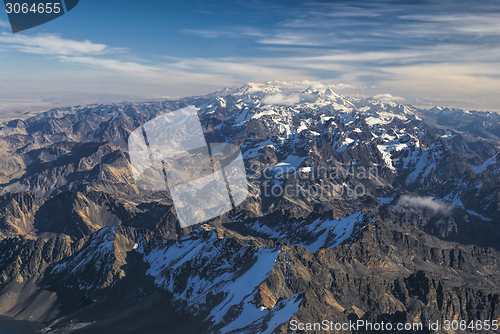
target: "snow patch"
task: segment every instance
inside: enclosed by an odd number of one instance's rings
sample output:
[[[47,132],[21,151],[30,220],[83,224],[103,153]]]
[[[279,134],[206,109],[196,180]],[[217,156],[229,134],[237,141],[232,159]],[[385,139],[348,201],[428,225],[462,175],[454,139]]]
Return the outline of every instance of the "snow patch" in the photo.
[[[473,167],[473,171],[474,170],[476,174],[480,174],[486,170],[491,165],[495,164],[496,161],[499,153],[496,153],[495,155],[485,161],[482,165],[477,167]]]
[[[377,198],[381,203],[386,204],[390,204],[394,198],[395,197],[380,197],[378,198]]]

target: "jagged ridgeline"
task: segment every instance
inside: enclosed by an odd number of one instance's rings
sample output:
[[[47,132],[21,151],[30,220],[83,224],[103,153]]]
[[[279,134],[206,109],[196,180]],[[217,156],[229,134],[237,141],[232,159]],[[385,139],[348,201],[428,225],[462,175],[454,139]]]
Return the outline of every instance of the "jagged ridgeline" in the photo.
[[[346,97],[335,92],[335,87],[308,83],[270,83],[223,90],[204,96],[154,102],[86,106],[52,110],[27,119],[12,120],[0,126],[0,315],[42,323],[43,333],[290,333],[290,323],[316,323],[326,320],[339,323],[360,320],[375,322],[410,323],[450,320],[500,320],[500,118],[499,114],[438,107],[426,110],[391,102]],[[127,142],[129,134],[149,120],[187,106],[196,106],[208,143],[233,143],[241,147],[248,178],[249,196],[237,208],[203,224],[181,229],[169,191],[148,192],[136,186],[129,161]],[[315,329],[295,332],[316,333]]]

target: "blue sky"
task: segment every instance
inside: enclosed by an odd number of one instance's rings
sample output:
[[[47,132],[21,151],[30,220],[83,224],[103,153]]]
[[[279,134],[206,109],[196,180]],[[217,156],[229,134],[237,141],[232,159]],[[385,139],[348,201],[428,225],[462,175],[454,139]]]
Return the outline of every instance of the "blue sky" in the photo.
[[[338,92],[346,94],[358,93],[365,95],[391,94],[397,101],[422,105],[450,105],[485,110],[500,110],[500,3],[491,1],[187,1],[80,0],[79,5],[69,13],[49,23],[20,33],[11,34],[6,13],[0,12],[0,89],[4,91],[72,91],[135,94],[154,96],[182,96],[208,93],[223,87],[242,85],[247,82],[306,80],[338,85]]]

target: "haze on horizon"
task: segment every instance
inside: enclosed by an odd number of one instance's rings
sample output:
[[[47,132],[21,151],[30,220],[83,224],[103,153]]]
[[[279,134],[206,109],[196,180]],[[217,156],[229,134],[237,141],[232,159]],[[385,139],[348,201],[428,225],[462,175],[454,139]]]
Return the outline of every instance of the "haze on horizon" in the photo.
[[[188,2],[151,0],[147,2],[110,0],[105,2],[84,0],[74,10],[58,19],[28,31],[12,34],[5,11],[0,17],[0,100],[10,94],[26,93],[26,100],[30,99],[31,92],[46,92],[54,95],[75,92],[149,96],[188,96],[209,93],[225,87],[240,86],[247,82],[288,81],[314,81],[337,85],[339,93],[346,95],[359,94],[366,96],[389,94],[398,102],[423,107],[441,105],[481,110],[500,111],[500,97],[500,4],[487,1],[426,1],[417,3],[409,1],[305,1],[222,1],[210,3],[198,0]]]

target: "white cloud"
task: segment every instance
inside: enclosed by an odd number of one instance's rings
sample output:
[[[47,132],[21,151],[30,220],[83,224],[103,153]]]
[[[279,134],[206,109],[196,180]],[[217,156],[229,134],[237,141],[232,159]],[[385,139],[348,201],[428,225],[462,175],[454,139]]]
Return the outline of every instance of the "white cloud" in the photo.
[[[325,85],[319,82],[315,82],[313,83],[308,87],[313,90],[321,89],[326,87]]]
[[[427,29],[422,30],[426,35],[433,34],[455,33],[463,35],[474,35],[479,36],[492,35],[496,36],[500,35],[500,15],[496,13],[467,14],[461,13],[462,14],[438,15],[440,16],[427,14],[421,15],[409,15],[401,16],[402,19],[413,20],[417,20],[426,23]]]
[[[0,28],[10,28],[10,24],[8,22],[1,20],[0,21]]]
[[[334,85],[333,89],[343,89],[350,88],[352,89],[357,88],[355,86],[347,84],[341,83]]]
[[[142,65],[134,62],[125,62],[113,59],[106,59],[94,57],[72,57],[60,56],[59,59],[63,62],[69,62],[83,64],[114,71],[125,72],[131,74],[138,75],[145,74],[150,75],[155,73],[159,71],[159,68],[155,67]]]
[[[219,30],[199,29],[186,29],[182,30],[182,31],[189,34],[194,34],[206,38],[207,38],[230,37],[235,38],[239,36],[239,33],[233,32],[235,31],[225,30]]]
[[[281,93],[276,93],[278,94],[268,95],[262,99],[263,104],[280,105],[291,106],[296,104],[300,102],[300,96],[295,94],[289,95],[284,95]]]
[[[198,35],[205,38],[216,38],[221,37],[240,38],[241,36],[262,37],[268,36],[268,34],[260,30],[262,29],[256,28],[243,26],[241,27],[236,27],[216,29],[183,29],[182,31],[189,34],[193,34]]]
[[[436,202],[433,197],[420,197],[416,196],[402,195],[398,201],[397,206],[408,206],[421,209],[427,208],[439,212],[448,212],[450,209],[450,205],[442,203]]]
[[[25,53],[40,54],[53,56],[62,62],[83,64],[98,68],[120,72],[135,76],[156,75],[160,69],[157,67],[142,65],[138,63],[122,61],[115,59],[107,59],[98,57],[106,54],[120,52],[124,50],[119,48],[112,48],[104,44],[94,43],[88,40],[80,41],[65,39],[53,34],[42,34],[34,36],[14,34],[0,33],[0,45],[8,49],[14,50]]]
[[[230,78],[231,81],[236,80],[241,84],[248,82],[265,82],[274,80],[285,81],[302,81],[312,78],[300,68],[301,66],[284,68],[280,63],[280,59],[268,58],[255,58],[235,57],[231,58],[203,59],[204,58],[189,59],[176,59],[170,58],[171,64],[167,65],[168,69],[175,71],[184,72],[187,76],[191,73],[216,75]]]
[[[258,43],[263,44],[285,45],[298,46],[322,46],[330,44],[324,41],[317,41],[317,36],[313,36],[304,34],[290,33],[278,33],[278,34],[264,38],[258,41]]]
[[[394,102],[401,101],[405,100],[405,98],[396,96],[392,96],[391,94],[379,94],[374,96],[370,99],[381,101],[392,101]]]
[[[2,33],[0,36],[0,44],[5,46],[25,53],[29,53],[51,55],[62,55],[66,56],[83,55],[99,55],[113,50],[106,45],[93,43],[88,40],[82,42],[72,40],[64,39],[56,35],[48,34],[38,35],[34,36]]]

